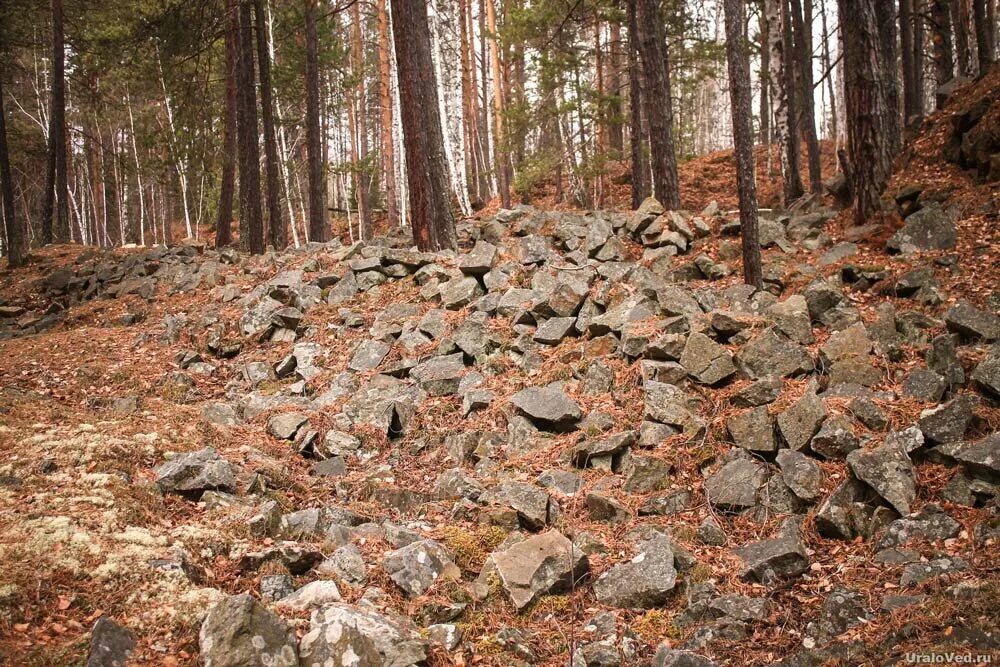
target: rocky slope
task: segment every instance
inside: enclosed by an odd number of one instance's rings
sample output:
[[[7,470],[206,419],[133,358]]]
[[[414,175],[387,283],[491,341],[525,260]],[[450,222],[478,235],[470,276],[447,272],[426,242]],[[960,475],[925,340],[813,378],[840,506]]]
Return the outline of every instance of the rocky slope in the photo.
[[[966,210],[920,186],[896,192],[901,225],[890,239],[843,241],[834,213],[815,201],[762,220],[766,290],[756,293],[739,282],[738,225],[714,205],[699,214],[665,212],[651,199],[637,212],[556,213],[524,208],[461,224],[461,253],[416,253],[397,237],[346,246],[339,242],[257,257],[187,246],[112,254],[61,248],[45,253],[33,269],[8,276],[0,316],[2,391],[0,395],[0,654],[12,664],[112,664],[128,655],[134,664],[281,665],[795,665],[903,663],[908,653],[998,654],[998,490],[1000,479],[1000,293],[981,283],[967,247],[998,260],[991,237],[970,238]]]

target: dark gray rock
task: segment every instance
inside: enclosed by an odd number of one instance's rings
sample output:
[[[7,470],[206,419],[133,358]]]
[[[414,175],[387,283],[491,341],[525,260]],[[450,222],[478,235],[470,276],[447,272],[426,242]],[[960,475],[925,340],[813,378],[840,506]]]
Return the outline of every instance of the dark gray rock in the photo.
[[[844,589],[837,589],[830,593],[824,602],[818,618],[807,625],[806,635],[815,641],[824,643],[863,623],[871,621],[874,617],[865,605],[864,600],[860,594]]]
[[[410,369],[409,375],[429,396],[445,396],[457,393],[461,379],[465,372],[463,353],[459,352],[454,354],[432,357]]]
[[[1000,433],[995,433],[974,442],[958,442],[950,443],[937,447],[936,451],[948,459],[955,461],[964,467],[971,474],[993,481],[1000,481]]]
[[[919,417],[918,425],[925,439],[930,443],[937,444],[953,442],[962,440],[973,418],[973,410],[976,404],[970,396],[962,395],[942,405],[923,411]]]
[[[664,383],[647,380],[644,384],[644,415],[647,419],[679,429],[691,438],[701,437],[705,432],[707,425],[699,413],[698,401],[678,387]]]
[[[466,254],[459,257],[458,264],[458,268],[465,274],[475,276],[483,275],[490,271],[496,262],[499,256],[499,249],[492,244],[481,240],[476,242],[475,246]]]
[[[440,580],[459,580],[462,574],[455,564],[450,553],[436,541],[427,539],[411,543],[386,555],[383,561],[383,567],[393,581],[409,596],[416,597],[422,595]]]
[[[629,521],[632,517],[631,513],[627,507],[621,503],[605,495],[596,492],[592,492],[587,494],[585,501],[589,518],[594,521],[617,523],[623,523]]]
[[[753,507],[757,504],[757,493],[765,481],[765,471],[763,467],[752,461],[742,458],[738,458],[727,463],[706,478],[704,485],[706,495],[710,503],[714,506],[726,510],[737,511]]]
[[[847,454],[847,462],[852,474],[873,489],[900,514],[905,515],[910,513],[911,503],[916,499],[916,482],[912,463],[908,455],[898,446],[887,444],[871,449],[857,449]]]
[[[571,430],[583,416],[578,404],[562,391],[551,387],[533,387],[521,391],[510,397],[510,402],[518,411],[543,428],[559,431]]]
[[[329,665],[352,665],[356,667],[413,667],[424,664],[427,656],[427,646],[416,630],[400,621],[394,620],[375,612],[345,604],[331,604],[313,612],[310,622],[310,631],[302,637],[299,647],[302,667],[325,667]]]
[[[506,481],[480,495],[480,500],[485,503],[512,508],[517,514],[519,523],[528,530],[537,531],[542,529],[551,521],[553,509],[550,505],[550,497],[545,491],[529,483],[512,481]]]
[[[700,333],[692,333],[688,338],[679,362],[695,380],[703,384],[714,385],[719,383],[733,375],[736,371],[731,354],[728,350],[705,335]]]
[[[236,481],[233,468],[229,462],[219,456],[213,448],[206,448],[196,452],[180,455],[155,469],[156,483],[162,493],[174,493],[196,497],[200,497],[203,492],[210,490],[232,493],[236,491]]]
[[[725,545],[727,541],[727,537],[723,529],[715,518],[709,515],[700,523],[696,533],[697,541],[709,546],[721,546]]]
[[[994,345],[990,352],[978,365],[971,375],[972,380],[981,388],[983,392],[1000,399],[1000,346]]]
[[[785,483],[792,492],[799,498],[808,503],[816,501],[821,495],[824,476],[822,469],[811,459],[800,452],[784,449],[778,452],[776,460]]]
[[[689,651],[673,649],[669,644],[665,643],[658,647],[657,651],[653,658],[652,667],[717,667],[717,663],[705,657]]]
[[[787,377],[800,375],[811,372],[814,368],[814,362],[807,349],[782,335],[772,327],[764,330],[742,348],[736,356],[737,362],[751,378],[755,379],[767,376]]]
[[[476,279],[471,277],[463,277],[461,278],[454,278],[440,286],[439,294],[442,307],[449,310],[458,310],[468,305],[484,293]]]
[[[778,376],[765,376],[754,381],[734,394],[730,401],[737,407],[756,407],[772,403],[777,399],[783,386],[783,379]]]
[[[772,454],[778,449],[774,431],[774,424],[765,405],[739,413],[728,420],[726,426],[732,440],[739,447],[751,452],[765,454]]]
[[[822,399],[818,397],[812,389],[807,389],[806,393],[789,407],[778,415],[777,420],[778,431],[786,444],[793,450],[800,451],[808,449],[813,438],[829,414]]]
[[[676,583],[677,572],[674,566],[674,557],[670,542],[666,537],[655,537],[641,546],[640,552],[628,562],[615,565],[595,581],[593,587],[597,600],[603,604],[623,608],[642,608],[647,609],[662,606],[668,601]]]
[[[385,358],[392,347],[387,343],[379,340],[365,340],[357,347],[348,364],[347,368],[352,371],[357,372],[363,372],[372,370],[379,366]]]
[[[956,233],[951,212],[944,209],[941,204],[933,202],[906,218],[903,227],[896,232],[886,243],[886,249],[890,252],[911,253],[920,250],[938,250],[954,248],[956,243]]]
[[[834,460],[841,460],[861,445],[854,431],[853,426],[849,418],[844,415],[834,415],[824,421],[819,430],[810,442],[810,449],[815,453],[827,459]]]
[[[86,667],[125,667],[136,645],[135,638],[131,631],[107,617],[101,617],[96,622],[91,630]]]
[[[575,333],[576,317],[554,317],[545,321],[538,327],[534,336],[534,340],[539,343],[546,345],[557,345],[565,338],[569,337]]]
[[[870,398],[861,396],[853,399],[848,405],[848,409],[853,416],[866,427],[874,431],[880,431],[885,430],[888,425],[888,421],[882,409]],[[824,422],[824,426],[834,420],[834,417]],[[816,445],[814,436],[813,448]],[[851,447],[852,450],[857,447]]]
[[[960,557],[940,558],[931,560],[927,562],[916,562],[905,565],[900,580],[900,586],[907,587],[917,585],[933,579],[943,578],[967,569],[967,563]]]
[[[965,338],[990,342],[1000,339],[1000,317],[992,313],[975,308],[972,304],[964,300],[960,300],[944,314],[944,321],[949,331]]]
[[[623,468],[624,475],[623,488],[628,493],[648,493],[663,490],[670,483],[672,467],[669,461],[664,459],[650,456],[630,456]]]
[[[882,549],[905,546],[915,539],[932,541],[949,539],[958,535],[961,529],[961,525],[945,512],[938,504],[928,503],[918,513],[903,517],[892,522],[879,542],[877,548]]]
[[[917,367],[910,372],[903,384],[902,391],[903,395],[925,402],[939,402],[948,386],[945,378],[929,368]]]
[[[253,664],[262,667],[298,667],[299,659],[295,634],[282,619],[264,607],[248,594],[227,597],[212,607],[202,624],[199,635],[200,655],[206,667],[245,667]]]
[[[777,534],[772,538],[748,544],[734,551],[744,561],[741,576],[746,579],[768,584],[778,580],[794,578],[804,573],[809,567],[808,557],[798,525],[791,519],[786,521]]]

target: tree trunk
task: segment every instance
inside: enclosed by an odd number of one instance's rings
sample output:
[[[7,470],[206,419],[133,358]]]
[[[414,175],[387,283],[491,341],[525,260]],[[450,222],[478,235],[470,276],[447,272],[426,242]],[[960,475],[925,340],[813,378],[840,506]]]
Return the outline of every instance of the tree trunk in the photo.
[[[771,98],[770,91],[772,86],[771,82],[769,49],[770,39],[770,24],[765,0],[760,0],[761,7],[759,24],[760,28],[760,112],[760,124],[759,143],[764,144],[768,149],[770,155],[770,144],[772,140],[771,119]]]
[[[913,117],[921,115],[918,110],[921,106],[916,96],[916,82],[915,59],[913,36],[913,0],[900,0],[899,9],[899,30],[902,67],[903,99],[903,113],[904,119],[908,124]]]
[[[797,64],[798,92],[797,99],[801,101],[801,121],[800,125],[807,147],[810,187],[811,192],[817,194],[822,192],[821,156],[816,127],[813,74],[811,29],[812,31],[811,10],[804,16],[802,0],[791,0],[791,10],[794,41],[796,56],[794,60]],[[806,0],[807,8],[812,0]]]
[[[641,56],[645,81],[645,92],[644,103],[649,132],[654,195],[667,210],[680,209],[680,195],[672,124],[673,120],[672,103],[668,74],[668,58],[657,1],[653,0],[629,0],[635,7],[638,35],[638,45]]]
[[[504,84],[499,49],[497,28],[496,13],[493,0],[482,0],[486,8],[487,29],[489,33],[490,57],[493,81],[494,133],[494,152],[498,187],[501,199],[501,205],[505,208],[511,208],[510,187],[508,176],[508,161],[503,124],[504,102],[503,96]]]
[[[968,0],[950,0],[949,4],[952,24],[954,28],[954,37],[956,52],[958,75],[967,76],[971,74],[971,64],[970,41],[968,23],[969,11]]]
[[[894,72],[884,72],[886,59],[882,51],[886,45],[882,41],[876,5],[883,0],[838,0],[840,16],[852,16],[851,28],[843,31],[844,49],[844,62],[848,140],[848,169],[855,198],[854,221],[858,226],[864,224],[880,207],[879,199],[891,175],[892,159],[895,149],[890,136],[894,113],[890,103],[890,92],[886,83],[887,77],[894,77]]]
[[[610,32],[607,73],[607,88],[606,93],[609,97],[607,110],[608,120],[608,146],[619,155],[623,152],[624,137],[622,117],[622,87],[621,76],[622,64],[621,25],[616,19],[609,22]]]
[[[935,88],[939,88],[954,77],[954,67],[953,46],[951,25],[947,0],[930,0],[930,18],[935,76]]]
[[[839,130],[837,104],[837,97],[834,84],[833,66],[830,52],[828,24],[827,19],[826,4],[824,0],[820,5],[821,24],[823,33],[822,42],[822,64],[826,79],[830,108],[830,136],[833,140],[835,146],[839,145]]]
[[[995,16],[991,19],[990,14],[994,13],[986,0],[972,0],[974,24],[975,28],[979,71],[980,75],[984,74],[994,61],[996,29]]]
[[[773,106],[775,135],[778,144],[783,176],[783,204],[788,205],[804,193],[800,172],[799,143],[797,111],[795,103],[795,88],[792,75],[791,32],[787,0],[766,0],[767,21],[769,25],[769,46],[771,97]]]
[[[359,3],[355,2],[351,7],[352,41],[351,57],[352,73],[355,80],[352,92],[348,99],[349,106],[353,102],[351,129],[352,162],[354,163],[354,176],[360,223],[360,233],[363,240],[371,240],[373,233],[370,200],[370,181],[367,160],[368,149],[365,74],[365,68],[360,8]]]
[[[752,95],[750,87],[749,58],[743,34],[743,28],[745,21],[743,0],[725,0],[724,5],[726,36],[726,47],[736,164],[737,168],[737,187],[739,200],[744,281],[758,289],[762,288],[762,271],[757,216],[758,212],[753,147],[752,120]]]
[[[265,251],[263,223],[261,208],[259,136],[255,86],[253,35],[250,0],[240,0],[239,6],[240,38],[238,68],[238,120],[237,124],[239,152],[240,203],[241,227],[247,230],[247,239],[240,239],[252,254],[261,254]]]
[[[925,22],[926,4],[925,0],[913,0],[913,51],[912,58],[914,93],[916,106],[914,112],[918,118],[923,117],[925,104]],[[884,71],[895,73],[895,54],[886,49],[887,59]],[[890,94],[898,90],[897,78],[893,75],[888,83],[897,87],[890,89]],[[909,122],[909,118],[903,117],[904,124]],[[901,145],[901,137],[897,147],[897,153]],[[887,33],[882,39],[890,39]],[[893,29],[896,24],[892,23]],[[896,97],[898,102],[898,91]],[[889,21],[888,17],[884,20]]]
[[[434,251],[457,247],[457,240],[453,215],[450,205],[449,186],[431,45],[426,5],[423,0],[392,0],[393,32],[396,54],[409,192],[410,212],[414,241],[421,251]]]
[[[256,25],[257,49],[262,111],[261,116],[264,139],[268,221],[267,219],[268,241],[277,250],[283,250],[287,245],[288,230],[282,214],[280,195],[280,179],[271,77],[271,51],[264,9],[264,0],[254,0],[254,17]]]
[[[385,0],[378,0],[377,5],[379,72],[379,91],[381,124],[380,141],[381,147],[388,223],[391,229],[399,228],[400,224],[399,212],[397,199],[398,195],[395,176],[395,163],[393,133],[393,100],[391,92],[391,57],[389,17]]]
[[[238,36],[239,24],[237,0],[227,0],[227,14],[225,40],[226,49],[224,130],[220,195],[216,228],[216,247],[223,247],[231,244],[233,240],[232,233],[233,204],[235,192],[237,127],[237,86]]]
[[[16,216],[12,174],[8,149],[3,86],[3,71],[0,67],[0,196],[2,196],[3,223],[9,267],[14,268],[24,265],[26,258],[25,236]],[[5,55],[4,45],[0,45],[0,54]]]
[[[641,80],[637,20],[635,2],[629,2],[627,10],[628,30],[628,67],[630,118],[631,184],[632,208],[637,209],[645,198],[650,195],[649,166],[644,148],[645,134],[643,130],[643,96],[641,90]]]
[[[306,82],[306,146],[308,157],[309,240],[324,243],[328,238],[328,227],[326,221],[326,210],[324,181],[325,177],[320,120],[320,106],[318,50],[318,44],[316,20],[317,0],[305,0]]]
[[[66,240],[68,236],[68,186],[66,168],[65,87],[65,58],[63,0],[51,0],[52,20],[52,74],[47,163],[46,168],[46,182],[43,197],[41,220],[41,233],[43,245]]]

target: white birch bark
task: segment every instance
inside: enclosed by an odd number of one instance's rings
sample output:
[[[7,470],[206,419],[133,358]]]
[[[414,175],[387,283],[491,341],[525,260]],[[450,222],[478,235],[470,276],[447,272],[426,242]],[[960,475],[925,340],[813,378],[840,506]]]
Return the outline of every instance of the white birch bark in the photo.
[[[176,145],[176,131],[170,98],[165,85],[161,61],[158,55],[157,61],[164,100],[170,135],[169,144],[175,167],[179,180],[181,190],[183,210],[185,219],[187,238],[191,238],[193,234],[188,199],[187,161],[179,155]]]

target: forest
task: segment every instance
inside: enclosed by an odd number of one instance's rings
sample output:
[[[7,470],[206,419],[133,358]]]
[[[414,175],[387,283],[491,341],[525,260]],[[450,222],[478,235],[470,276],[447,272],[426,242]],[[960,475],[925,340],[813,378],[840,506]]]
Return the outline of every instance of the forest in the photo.
[[[1000,660],[1000,92],[998,0],[0,0],[0,664],[194,667],[808,667],[991,663]]]

